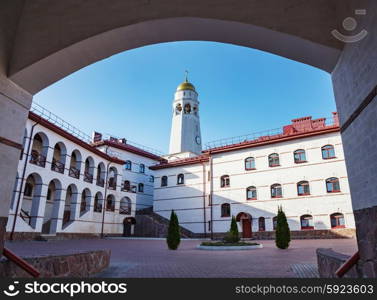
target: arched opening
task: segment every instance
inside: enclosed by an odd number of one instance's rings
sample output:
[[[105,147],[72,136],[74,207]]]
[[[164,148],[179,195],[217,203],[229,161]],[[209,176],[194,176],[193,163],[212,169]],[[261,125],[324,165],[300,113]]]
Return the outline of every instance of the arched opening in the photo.
[[[110,194],[110,195],[107,196],[106,201],[106,211],[114,212],[115,210],[115,196]]]
[[[106,173],[106,169],[104,163],[102,162],[101,161],[98,165],[97,170],[96,185],[99,186],[104,187],[105,177]]]
[[[82,160],[81,154],[78,150],[74,150],[71,155],[71,158],[69,172],[69,176],[73,177],[74,178],[78,179],[80,178],[81,162],[81,158]]]
[[[282,196],[282,189],[281,185],[276,183],[276,184],[271,185],[270,192],[271,190],[271,198],[281,198]]]
[[[56,143],[54,147],[53,157],[51,166],[51,170],[58,172],[63,174],[65,169],[66,155],[67,154],[65,145],[61,142],[57,143]]]
[[[86,188],[82,191],[81,195],[80,208],[80,217],[82,216],[90,210],[91,202],[91,193],[89,189],[87,188]]]
[[[185,184],[184,183],[184,174],[178,174],[177,177],[177,185]]]
[[[30,226],[35,229],[37,224],[39,207],[41,203],[42,193],[42,188],[43,184],[41,176],[37,173],[33,173],[28,176],[25,183],[24,192],[20,213],[20,217]]]
[[[62,191],[62,187],[60,181],[56,179],[49,182],[48,188],[45,207],[44,214],[42,229],[42,233],[47,234],[51,234],[56,233],[57,229],[59,214],[59,209],[61,198]]]
[[[145,173],[145,165],[144,164],[140,164],[139,167],[139,172],[141,173]]]
[[[120,201],[120,206],[119,213],[122,214],[131,214],[131,199],[127,197],[123,197]]]
[[[63,229],[76,219],[76,214],[78,203],[77,204],[78,198],[78,192],[77,187],[73,184],[72,184],[67,187],[65,201],[62,226]]]
[[[256,200],[257,198],[257,191],[255,186],[251,186],[247,188],[246,191],[247,200]]]
[[[103,204],[103,196],[101,192],[97,192],[94,199],[94,212],[100,213],[102,212]]]
[[[128,217],[123,220],[123,236],[126,237],[127,237],[132,235],[132,228],[136,223],[136,219],[133,217]]]
[[[241,222],[242,232],[242,237],[245,238],[251,238],[252,236],[252,216],[249,214],[244,212],[240,212],[236,217],[236,221],[239,222]]]
[[[117,179],[118,173],[116,168],[114,167],[110,167],[109,171],[108,188],[112,190],[116,190],[117,183]]]
[[[90,157],[87,157],[85,161],[84,174],[84,181],[89,182],[87,183],[91,183],[93,182],[94,168],[94,162],[93,158],[89,156]]]
[[[131,189],[131,184],[129,180],[125,180],[123,183],[122,187],[122,191],[124,191],[129,192]]]
[[[49,141],[47,137],[44,133],[40,132],[36,134],[35,134],[33,139],[30,157],[30,163],[41,167],[45,167],[48,150],[49,145]]]

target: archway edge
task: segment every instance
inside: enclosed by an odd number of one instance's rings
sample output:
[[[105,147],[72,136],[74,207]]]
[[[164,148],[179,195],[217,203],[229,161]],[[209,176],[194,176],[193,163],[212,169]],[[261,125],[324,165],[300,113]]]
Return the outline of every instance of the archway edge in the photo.
[[[160,43],[178,41],[209,41],[227,43],[238,45],[261,50],[313,66],[328,72],[332,71],[338,60],[341,50],[307,40],[296,36],[249,24],[215,19],[190,17],[181,17],[177,18],[157,19],[121,27],[101,33],[73,44],[49,55],[42,59],[20,69],[11,66],[9,74],[10,79],[33,95],[48,86],[82,68],[118,53],[144,46]]]

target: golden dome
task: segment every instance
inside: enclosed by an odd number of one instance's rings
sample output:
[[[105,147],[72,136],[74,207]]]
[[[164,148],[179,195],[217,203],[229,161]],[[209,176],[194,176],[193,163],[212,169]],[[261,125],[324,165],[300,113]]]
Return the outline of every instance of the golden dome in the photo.
[[[194,85],[189,82],[186,79],[186,81],[182,83],[178,86],[176,91],[187,90],[189,90],[196,91]]]

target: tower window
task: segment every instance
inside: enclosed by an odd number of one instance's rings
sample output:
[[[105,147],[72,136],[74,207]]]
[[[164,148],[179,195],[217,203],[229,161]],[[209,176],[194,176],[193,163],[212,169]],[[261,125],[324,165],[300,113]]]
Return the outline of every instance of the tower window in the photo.
[[[185,115],[186,114],[190,114],[191,112],[191,106],[188,102],[186,105],[185,103],[184,110]]]

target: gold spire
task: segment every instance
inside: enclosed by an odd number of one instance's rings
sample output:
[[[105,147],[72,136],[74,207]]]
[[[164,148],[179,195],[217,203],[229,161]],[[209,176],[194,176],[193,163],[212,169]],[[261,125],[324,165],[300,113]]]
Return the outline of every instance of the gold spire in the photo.
[[[182,83],[177,87],[177,91],[186,90],[192,90],[196,92],[194,85],[189,82],[188,79],[188,72],[189,71],[185,70],[185,81]]]

